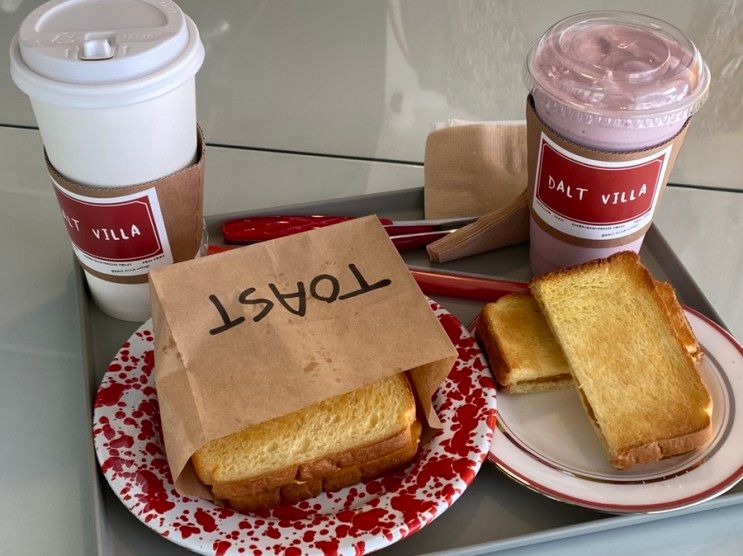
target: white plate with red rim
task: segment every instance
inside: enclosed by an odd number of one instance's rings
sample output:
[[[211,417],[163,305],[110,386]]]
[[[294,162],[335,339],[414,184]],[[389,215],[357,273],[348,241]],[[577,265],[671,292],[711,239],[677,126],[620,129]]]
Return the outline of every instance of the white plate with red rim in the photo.
[[[505,473],[524,485],[553,499],[609,513],[658,513],[691,506],[713,498],[727,491],[743,478],[743,408],[735,404],[743,400],[743,348],[727,331],[697,311],[686,307],[686,315],[705,354],[700,365],[700,372],[713,400],[713,437],[705,446],[690,453],[624,470],[616,470],[608,462],[602,446],[587,418],[574,389],[528,394],[500,394],[498,400],[498,421],[489,459]]]
[[[470,484],[488,454],[496,413],[496,391],[488,366],[475,341],[457,319],[433,301],[428,301],[458,351],[459,357],[451,372],[434,397],[434,405],[444,428],[422,446],[414,463],[404,471],[333,493],[322,493],[314,499],[256,514],[241,514],[207,500],[182,496],[174,489],[163,448],[153,370],[153,338],[149,321],[137,330],[121,349],[103,378],[96,398],[93,423],[94,446],[102,471],[117,496],[131,512],[150,528],[177,544],[201,554],[364,554],[387,546],[413,533],[433,520],[450,506]]]

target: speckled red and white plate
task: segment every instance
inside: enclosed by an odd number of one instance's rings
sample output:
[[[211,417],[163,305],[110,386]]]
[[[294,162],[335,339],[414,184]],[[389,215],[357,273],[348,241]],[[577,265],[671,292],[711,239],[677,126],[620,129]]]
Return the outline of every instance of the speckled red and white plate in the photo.
[[[496,414],[496,390],[486,362],[473,338],[455,317],[431,300],[431,306],[457,349],[459,357],[449,376],[436,393],[434,403],[444,428],[422,446],[416,460],[407,470],[332,493],[323,493],[314,499],[256,514],[241,514],[207,500],[181,496],[174,488],[164,453],[153,371],[153,342],[151,323],[147,322],[124,344],[105,374],[96,397],[93,427],[95,448],[102,471],[114,491],[129,510],[150,528],[179,545],[203,554],[323,554],[359,555],[380,549],[416,532],[446,510],[470,484],[488,453]]]

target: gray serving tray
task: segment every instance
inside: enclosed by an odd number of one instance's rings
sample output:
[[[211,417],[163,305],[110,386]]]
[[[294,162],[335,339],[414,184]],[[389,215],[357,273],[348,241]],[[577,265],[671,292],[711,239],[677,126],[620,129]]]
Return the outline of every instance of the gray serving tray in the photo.
[[[385,554],[420,554],[427,553],[469,555],[488,554],[507,549],[607,530],[717,508],[743,503],[743,483],[714,500],[685,509],[663,514],[613,516],[551,500],[514,482],[486,462],[471,486],[447,512],[414,535],[381,551]],[[87,462],[90,466],[93,497],[91,507],[99,553],[119,555],[159,555],[182,554],[186,551],[163,538],[140,523],[117,499],[98,470],[91,438]],[[257,214],[329,214],[354,216],[374,213],[395,219],[422,218],[423,193],[421,188],[256,211],[207,217],[207,230],[212,243],[221,243],[221,223],[228,219]],[[92,402],[98,383],[117,350],[138,326],[111,318],[101,313],[91,301],[81,272],[78,267],[77,276],[84,368],[89,385],[90,398],[86,401],[92,417]],[[407,264],[418,268],[521,281],[529,280],[528,245],[521,245],[445,264],[430,264],[424,250],[404,254]],[[653,226],[647,234],[641,254],[643,260],[656,277],[671,282],[677,290],[681,300],[724,326],[720,318],[673,252],[659,231]],[[438,301],[465,323],[469,323],[479,312],[481,303],[437,296]]]

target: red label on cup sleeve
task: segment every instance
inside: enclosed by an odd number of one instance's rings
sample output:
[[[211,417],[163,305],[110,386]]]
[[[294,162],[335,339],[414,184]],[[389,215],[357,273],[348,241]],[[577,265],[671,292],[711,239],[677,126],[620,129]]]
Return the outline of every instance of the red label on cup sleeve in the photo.
[[[55,183],[55,191],[67,230],[77,256],[88,268],[110,275],[134,275],[146,273],[151,267],[173,262],[172,256],[156,192],[154,188],[123,196],[103,198],[84,196],[67,191]]]
[[[671,152],[671,146],[650,155],[639,153],[636,159],[617,161],[604,161],[584,157],[561,147],[542,132],[539,147],[539,155],[535,180],[533,209],[542,220],[556,229],[571,236],[596,240],[621,238],[641,229],[651,221]]]

